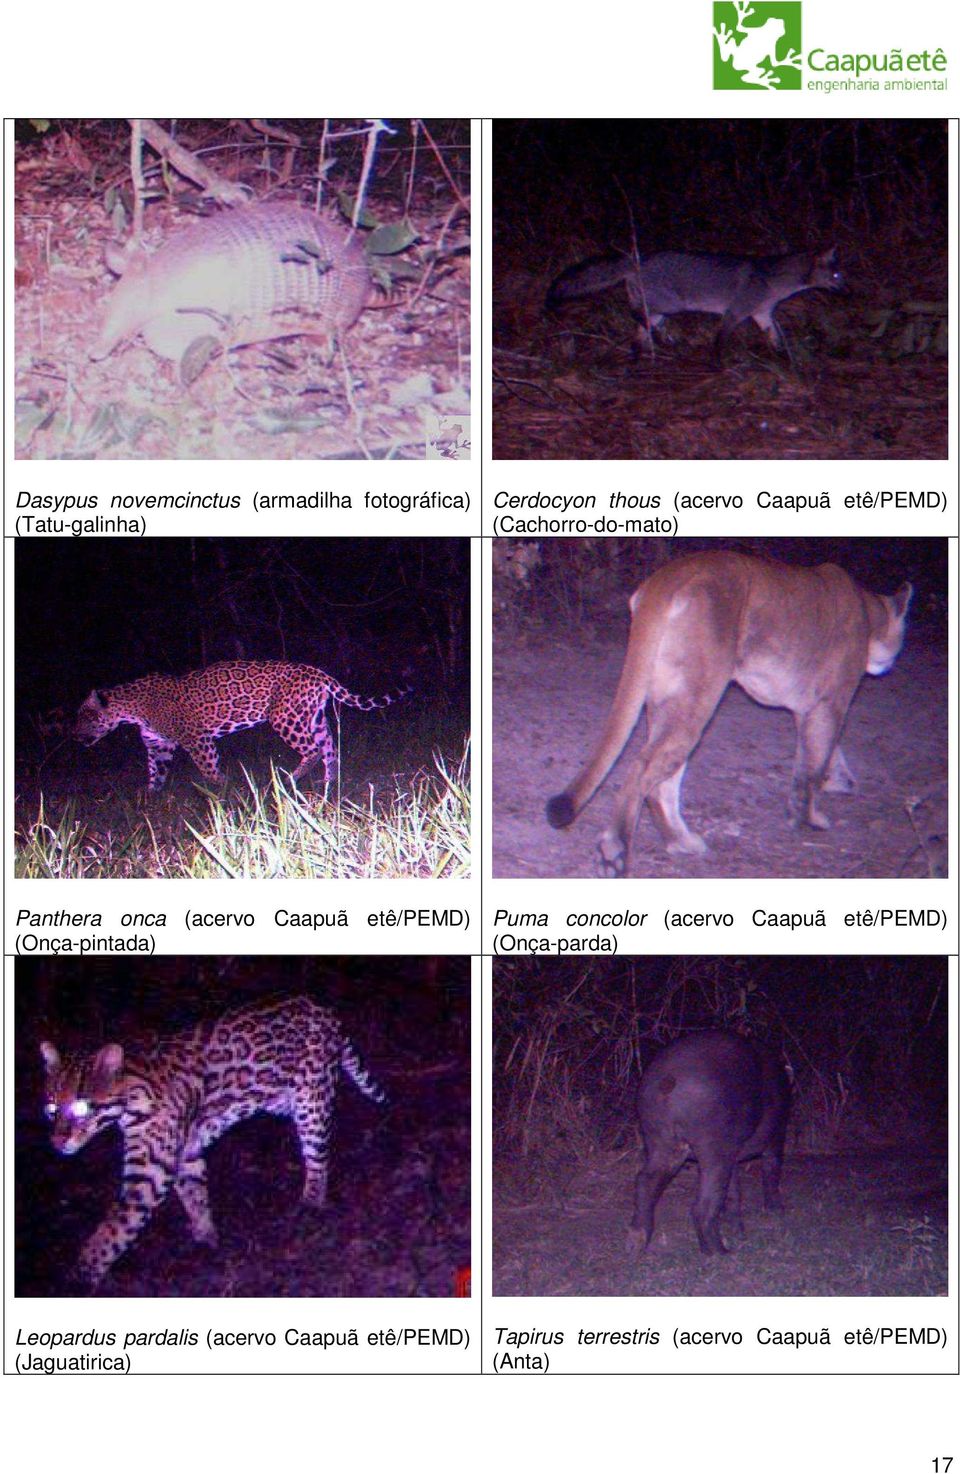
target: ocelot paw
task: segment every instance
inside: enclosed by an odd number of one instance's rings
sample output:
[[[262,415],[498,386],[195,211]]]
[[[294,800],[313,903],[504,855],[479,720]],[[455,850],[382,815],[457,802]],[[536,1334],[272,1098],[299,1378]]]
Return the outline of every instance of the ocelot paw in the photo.
[[[85,1265],[81,1256],[63,1275],[65,1283],[64,1293],[69,1295],[73,1298],[83,1298],[95,1295],[103,1279],[103,1273],[98,1273],[91,1267]]]

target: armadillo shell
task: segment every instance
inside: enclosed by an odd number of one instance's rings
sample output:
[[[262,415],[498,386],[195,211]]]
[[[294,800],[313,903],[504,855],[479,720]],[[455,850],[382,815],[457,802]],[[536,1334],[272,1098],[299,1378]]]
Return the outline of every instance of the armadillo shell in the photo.
[[[103,359],[120,343],[140,334],[156,355],[177,361],[196,338],[213,333],[232,346],[307,333],[332,337],[351,327],[369,300],[372,282],[363,248],[357,237],[338,221],[320,217],[294,204],[253,205],[222,213],[175,232],[154,255],[133,258],[110,296],[101,335],[89,357]]]

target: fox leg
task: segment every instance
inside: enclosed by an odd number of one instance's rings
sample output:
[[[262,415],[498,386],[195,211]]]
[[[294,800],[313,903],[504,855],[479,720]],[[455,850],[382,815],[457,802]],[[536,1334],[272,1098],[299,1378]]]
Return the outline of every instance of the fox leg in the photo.
[[[749,310],[735,303],[724,312],[714,343],[714,366],[719,369],[723,367],[727,346],[732,334],[740,324],[752,318],[764,334],[774,351],[784,353],[792,364],[793,360],[789,345],[785,335],[773,316],[772,311],[765,308]]]
[[[654,330],[659,329],[663,321],[663,314],[649,312],[641,281],[635,276],[627,276],[625,281],[629,304],[637,325],[638,341],[642,349],[652,355],[654,351]]]
[[[742,314],[732,312],[729,308],[723,315],[714,340],[712,355],[714,368],[718,370],[722,369],[724,365],[728,343],[733,332],[743,319]]]
[[[754,320],[764,333],[774,350],[785,355],[793,367],[794,361],[788,338],[783,330],[773,317],[772,312],[761,311],[752,315]]]

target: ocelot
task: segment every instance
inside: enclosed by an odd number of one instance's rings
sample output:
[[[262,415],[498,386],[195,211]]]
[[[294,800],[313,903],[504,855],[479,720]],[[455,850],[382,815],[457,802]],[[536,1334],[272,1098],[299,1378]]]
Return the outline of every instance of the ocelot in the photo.
[[[92,1289],[134,1241],[172,1188],[181,1201],[195,1241],[216,1246],[217,1236],[210,1213],[204,1151],[232,1125],[260,1111],[293,1120],[305,1169],[303,1201],[312,1207],[323,1207],[327,1190],[329,1149],[336,1085],[342,1070],[371,1101],[382,1102],[386,1094],[368,1073],[334,1012],[304,996],[245,1006],[135,1051],[112,1042],[93,1052],[64,1058],[50,1042],[40,1044],[46,1071],[46,1107],[53,1146],[63,1155],[73,1155],[101,1131],[115,1124],[123,1135],[123,1168],[119,1198],[81,1249],[78,1277]]]

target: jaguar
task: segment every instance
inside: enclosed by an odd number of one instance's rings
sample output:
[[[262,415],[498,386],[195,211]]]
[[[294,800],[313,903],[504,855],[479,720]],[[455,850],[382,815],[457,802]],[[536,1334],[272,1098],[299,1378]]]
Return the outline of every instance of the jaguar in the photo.
[[[367,711],[388,706],[410,693],[407,685],[380,697],[363,698],[351,692],[325,672],[311,665],[269,660],[263,661],[222,661],[178,677],[155,673],[112,688],[94,689],[78,709],[74,733],[80,743],[89,747],[124,723],[138,726],[146,749],[149,791],[162,789],[176,749],[181,746],[208,780],[221,781],[215,738],[267,722],[301,759],[292,776],[297,783],[322,760],[326,785],[336,782],[337,750],[325,713],[329,702]]]

